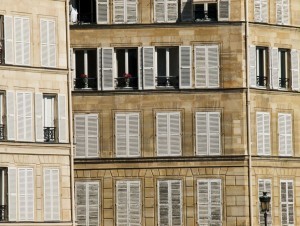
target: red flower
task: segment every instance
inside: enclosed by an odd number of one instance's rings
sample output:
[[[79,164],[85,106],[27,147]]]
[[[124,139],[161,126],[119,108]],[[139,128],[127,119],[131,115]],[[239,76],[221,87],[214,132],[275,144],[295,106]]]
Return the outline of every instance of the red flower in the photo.
[[[83,74],[81,74],[80,77],[83,78],[87,78],[87,75]]]
[[[133,76],[129,73],[124,73],[123,76],[125,79],[128,79],[132,77]]]

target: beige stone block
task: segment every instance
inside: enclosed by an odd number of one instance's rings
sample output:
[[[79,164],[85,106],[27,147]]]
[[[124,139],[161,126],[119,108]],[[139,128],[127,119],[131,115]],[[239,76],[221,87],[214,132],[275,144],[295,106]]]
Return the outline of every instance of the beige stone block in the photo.
[[[114,206],[113,200],[111,199],[106,199],[108,198],[104,199],[103,200],[103,208],[106,209],[112,209]]]
[[[62,209],[71,209],[71,203],[70,199],[61,199],[61,203]]]
[[[186,177],[185,182],[186,187],[193,187],[194,185],[194,181],[193,177]]]
[[[90,172],[91,178],[97,178],[98,172],[97,170],[91,170],[91,174]]]
[[[103,189],[103,198],[108,199],[112,199],[113,197],[113,193],[112,189]]]
[[[186,197],[186,205],[187,207],[191,207],[194,206],[194,197]]]
[[[246,187],[242,186],[226,186],[226,195],[230,196],[239,195],[241,196],[246,195]]]
[[[226,182],[225,180],[226,186],[231,185],[235,185],[236,179],[235,181],[235,176],[226,176]]]
[[[114,218],[114,214],[113,209],[103,209],[103,218],[106,219],[113,219]]]
[[[104,221],[103,221],[105,226],[114,226],[113,219],[104,219]]]
[[[248,226],[249,225],[249,221],[248,218],[242,217],[237,217],[237,224],[235,225],[240,226]]]
[[[194,217],[195,211],[194,213],[195,209],[194,207],[187,207],[186,210],[186,216],[187,218],[191,218]]]
[[[145,218],[145,226],[154,226],[154,218]]]
[[[145,202],[144,206],[147,208],[154,208],[154,199],[152,198],[145,198]]]
[[[229,206],[235,206],[236,204],[236,197],[234,196],[226,196],[226,205]]]
[[[226,218],[227,222],[226,220],[228,226],[236,226],[236,221],[237,221],[236,217],[232,217],[230,216]]]
[[[144,208],[144,216],[147,218],[154,218],[154,209],[152,208]]]
[[[106,178],[103,180],[103,188],[106,189],[112,189],[113,185],[112,179]]]
[[[154,186],[153,178],[152,177],[150,178],[145,178],[145,188],[153,188]]]
[[[192,217],[191,218],[187,218],[186,222],[187,220],[187,226],[191,226],[189,225],[193,226],[191,225],[196,225],[195,219]]]
[[[194,195],[194,187],[186,187],[186,196],[189,197],[193,197]]]
[[[237,217],[244,217],[248,210],[249,209],[245,206],[227,206],[226,211],[227,209],[227,214],[228,216]]]
[[[70,221],[71,219],[71,211],[69,210],[62,210],[62,221]]]
[[[249,206],[249,204],[248,200],[246,196],[236,196],[236,205],[241,206]]]
[[[248,185],[248,180],[247,176],[236,176],[236,185]]]
[[[145,198],[153,198],[154,196],[154,189],[152,188],[146,188],[144,189],[145,191]]]

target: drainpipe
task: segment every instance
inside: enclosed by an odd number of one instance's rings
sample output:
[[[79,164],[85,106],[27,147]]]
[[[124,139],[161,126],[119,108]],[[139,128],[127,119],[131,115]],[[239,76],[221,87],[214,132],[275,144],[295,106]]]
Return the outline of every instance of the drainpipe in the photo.
[[[72,226],[76,226],[75,211],[75,206],[74,177],[74,159],[73,152],[74,154],[73,137],[72,108],[72,86],[73,86],[71,70],[70,45],[70,34],[69,13],[69,0],[65,0],[66,8],[66,30],[67,50],[67,56],[68,76],[67,75],[68,83],[68,104],[69,124],[69,132],[70,152],[70,175],[71,189],[70,187],[71,195],[71,216]]]
[[[249,39],[249,24],[248,11],[249,7],[248,4],[248,0],[244,0],[245,18],[245,51],[246,79],[247,77],[246,83],[247,87],[246,96],[246,103],[247,125],[247,138],[248,160],[248,177],[249,199],[249,220],[250,226],[254,225],[253,224],[253,215],[252,186],[252,160],[251,141],[251,108],[250,101],[251,103],[250,94],[250,83],[249,62],[248,64],[249,58],[249,53],[248,49],[249,43],[248,37]]]

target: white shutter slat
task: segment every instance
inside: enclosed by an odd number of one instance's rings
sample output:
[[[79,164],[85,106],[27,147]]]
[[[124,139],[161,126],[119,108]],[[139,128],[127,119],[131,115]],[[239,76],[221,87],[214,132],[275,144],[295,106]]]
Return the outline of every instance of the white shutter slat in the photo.
[[[166,3],[166,7],[167,15],[166,13],[167,18],[166,19],[168,20],[164,22],[176,22],[178,18],[178,2],[173,0],[167,0]]]
[[[290,14],[289,3],[290,0],[282,0],[282,23],[286,25],[290,24],[289,23],[289,19],[290,15],[288,14]]]
[[[17,136],[18,140],[23,141],[32,141],[32,129],[33,131],[32,124],[32,93],[22,93],[18,92],[17,95]]]
[[[281,221],[282,225],[294,225],[294,202],[293,181],[289,180],[281,180],[280,183],[280,193],[281,201],[280,199],[281,209]]]
[[[23,64],[26,65],[30,65],[30,23],[29,18],[23,18],[22,27],[23,25]]]
[[[4,16],[4,34],[5,44],[4,42],[5,48],[5,64],[13,64],[14,62],[14,36],[13,17],[11,16]]]
[[[155,84],[154,67],[154,47],[144,47],[143,50],[143,85],[144,89],[153,89],[155,88]]]
[[[68,132],[67,125],[68,127],[67,118],[67,110],[66,95],[64,94],[59,94],[58,97],[58,127],[59,135],[58,133],[59,141],[59,142],[64,143],[66,143],[68,140]]]
[[[254,0],[254,20],[257,22],[261,22],[261,0]]]
[[[291,86],[293,91],[299,91],[299,59],[299,51],[298,51],[294,49],[292,50],[291,51],[291,72],[292,84]]]
[[[154,21],[157,22],[165,22],[165,1],[163,0],[155,0],[154,5]]]
[[[116,186],[116,206],[117,210],[116,217],[117,217],[116,222],[118,226],[128,225],[128,194],[127,183],[123,181],[117,181]]]
[[[128,148],[129,148],[128,152],[129,156],[140,156],[140,137],[139,118],[139,114],[133,113],[128,115]]]
[[[51,67],[55,67],[56,65],[56,32],[55,21],[53,21],[49,20],[48,22],[49,46],[49,59],[48,66]]]
[[[172,225],[175,226],[181,226],[182,224],[182,210],[181,191],[181,181],[177,180],[176,181],[172,181],[170,182],[171,200],[172,206],[171,204],[172,214]]]
[[[40,30],[41,54],[41,66],[48,66],[49,59],[48,48],[49,48],[48,43],[48,25],[47,21],[42,19],[41,21],[40,19]]]
[[[126,136],[127,130],[126,115],[124,114],[116,114],[115,117],[115,138],[116,152],[116,156],[119,157],[125,157],[127,154],[127,147]]]
[[[209,225],[209,184],[208,180],[198,180],[197,185],[197,189],[198,189],[197,193],[197,197],[198,215],[198,224],[201,225]]]
[[[208,64],[208,87],[211,88],[215,87],[219,87],[219,52],[217,44],[212,46],[208,46],[207,48],[208,60],[207,58]]]
[[[264,136],[263,134],[264,142],[264,152],[266,155],[270,155],[271,153],[271,142],[270,138],[271,134],[270,129],[270,115],[271,114],[268,113],[264,114],[264,124],[263,122],[264,128]]]
[[[257,86],[256,79],[256,47],[252,45],[250,45],[249,48],[249,60],[248,58],[249,64],[249,69],[250,85],[251,87],[255,87]]]
[[[114,23],[124,23],[125,21],[125,5],[124,1],[126,0],[114,0]]]
[[[44,219],[47,220],[52,220],[52,207],[53,209],[52,202],[52,192],[51,175],[52,177],[51,169],[45,169],[44,172]]]
[[[32,106],[33,108],[32,99],[32,93],[25,93],[24,97],[25,101],[24,100],[25,120],[25,140],[28,141],[32,141],[33,139],[33,122]]]
[[[211,208],[210,212],[211,222],[217,225],[221,225],[222,219],[222,207],[221,188],[221,180],[217,180],[217,179],[215,180],[211,180],[210,183],[210,188],[211,186],[210,193],[210,202]]]
[[[143,87],[143,49],[142,47],[138,47],[138,88],[140,91]]]
[[[87,154],[88,157],[98,157],[98,149],[99,151],[98,144],[98,115],[90,114],[91,115],[86,115],[87,125],[87,135],[86,140],[87,144],[86,148],[88,153]]]
[[[60,176],[59,173],[59,169],[52,169],[52,200],[53,198],[52,205],[53,209],[52,210],[52,219],[55,220],[60,220],[60,187],[59,180]]]
[[[36,141],[41,142],[45,141],[44,140],[44,135],[43,120],[44,122],[43,115],[43,94],[41,93],[35,93],[35,121],[36,125],[35,129],[36,135]]]
[[[76,182],[75,185],[76,204],[76,218],[78,222],[78,225],[86,225],[87,221],[87,183],[81,182]]]
[[[7,139],[10,140],[14,140],[16,139],[15,130],[15,95],[14,91],[7,91],[6,94],[7,112]]]
[[[257,117],[256,115],[257,123],[256,121],[257,127],[257,150],[258,154],[263,155],[270,155],[270,114],[266,112],[257,112]]]
[[[88,184],[88,208],[89,212],[88,215],[88,219],[89,225],[98,225],[99,223],[99,184],[95,182]]]
[[[209,127],[209,154],[212,155],[219,155],[221,147],[220,146],[220,124],[221,126],[220,119],[220,113],[218,112],[210,112],[208,113]]]
[[[17,169],[15,168],[9,167],[8,170],[8,210],[9,216],[8,214],[9,221],[16,221],[17,219]]]
[[[97,86],[98,90],[102,90],[102,75],[103,77],[102,70],[102,50],[101,48],[97,48]]]
[[[208,135],[209,129],[207,125],[207,113],[205,112],[196,112],[196,154],[199,155],[207,155],[208,153]]]
[[[286,114],[285,118],[286,122],[286,126],[285,124],[286,130],[286,154],[289,156],[291,156],[293,151],[292,144],[293,144],[292,141],[292,118],[291,114]]]
[[[137,21],[137,0],[127,0],[126,3],[126,17],[127,15],[126,22],[129,23],[136,23]]]
[[[193,17],[192,19],[193,11],[193,7],[192,0],[181,0],[181,21],[192,21]]]
[[[14,17],[14,47],[15,53],[14,51],[15,59],[15,63],[18,65],[22,65],[23,63],[23,56],[24,58],[23,51],[23,40],[22,35],[23,31],[22,22],[23,19],[20,17]]]
[[[170,225],[169,213],[170,209],[169,204],[170,206],[169,199],[169,185],[168,181],[158,181],[158,219],[159,225]]]
[[[230,0],[219,0],[218,9],[218,18],[219,16],[218,20],[221,21],[228,21],[230,16]]]
[[[176,155],[176,156],[181,155],[181,121],[180,112],[169,113],[169,154],[173,156]]]
[[[278,117],[278,132],[279,148],[279,155],[285,155],[286,153],[285,132],[285,115],[283,114],[279,114]]]
[[[261,21],[265,23],[269,22],[268,21],[268,16],[269,18],[268,13],[268,0],[261,0]]]
[[[85,157],[86,155],[85,151],[86,149],[86,141],[85,136],[86,132],[85,121],[85,115],[80,115],[76,114],[74,118],[75,137],[75,141],[76,149],[75,156],[79,158],[81,157]]]
[[[16,104],[17,110],[17,140],[24,141],[25,139],[25,133],[24,135],[25,128],[24,124],[25,124],[24,104],[24,93],[17,93],[17,106]]]
[[[103,90],[113,90],[114,88],[113,68],[113,48],[102,48],[102,80]]]
[[[180,81],[179,85],[181,89],[184,88],[191,88],[191,47],[189,46],[180,46],[179,51],[180,49],[180,56],[179,54],[180,60],[180,66],[179,70],[180,74]]]
[[[270,61],[271,69],[271,74],[272,88],[274,89],[278,89],[279,87],[279,59],[278,48],[270,48],[270,57],[271,63]]]
[[[129,225],[136,226],[140,226],[141,224],[141,204],[140,185],[140,181],[130,181],[129,184],[129,201],[130,199],[129,206]]]
[[[156,145],[157,155],[160,156],[167,156],[169,152],[168,149],[168,117],[167,113],[157,113],[156,116]]]
[[[279,155],[284,156],[291,156],[293,152],[292,141],[292,118],[291,114],[285,114],[282,113],[278,114],[278,129],[279,149]]]
[[[283,15],[282,8],[282,0],[276,0],[276,16],[277,22],[278,24],[282,24],[283,22],[283,17],[282,13]]]
[[[107,24],[108,22],[109,9],[108,0],[97,0],[97,23],[100,24]]]
[[[195,62],[195,84],[196,88],[203,88],[207,87],[207,69],[208,65],[207,64],[206,57],[207,47],[205,46],[195,46],[194,54],[196,55],[194,56]]]

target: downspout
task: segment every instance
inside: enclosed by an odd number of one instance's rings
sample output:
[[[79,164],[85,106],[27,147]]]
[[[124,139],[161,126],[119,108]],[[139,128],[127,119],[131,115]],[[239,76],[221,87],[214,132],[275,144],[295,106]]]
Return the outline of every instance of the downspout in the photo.
[[[74,187],[75,189],[74,180],[74,158],[73,153],[74,155],[73,137],[72,108],[72,88],[73,84],[72,77],[71,68],[70,47],[70,38],[69,9],[69,0],[65,0],[66,8],[66,29],[67,49],[67,56],[68,76],[67,75],[68,83],[68,100],[69,128],[69,132],[70,152],[70,173],[71,189],[70,187],[71,195],[71,218],[72,226],[76,226],[75,211],[75,197]]]
[[[245,12],[245,51],[246,79],[247,77],[246,84],[247,88],[246,95],[246,103],[247,125],[247,138],[248,160],[248,177],[249,199],[249,220],[250,226],[254,225],[253,224],[253,210],[252,191],[252,160],[251,139],[251,107],[250,102],[251,104],[250,91],[250,76],[249,69],[250,71],[249,62],[249,49],[248,51],[249,42],[248,37],[249,39],[249,24],[248,11],[249,7],[248,4],[248,0],[244,0],[245,8],[244,6]]]

